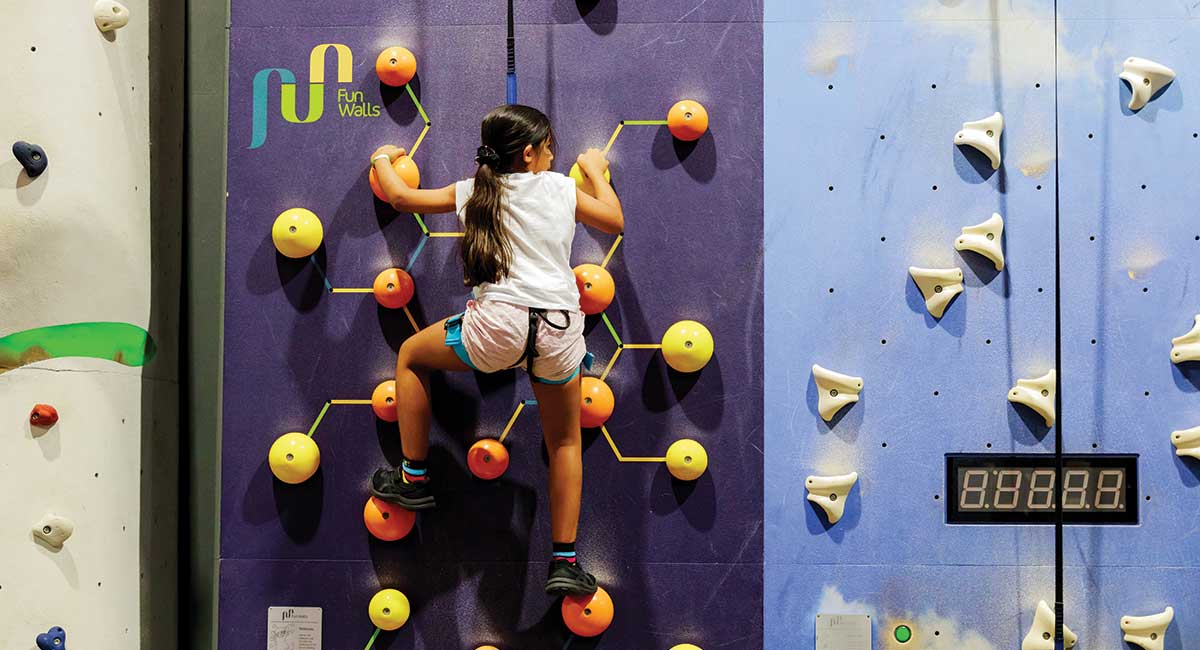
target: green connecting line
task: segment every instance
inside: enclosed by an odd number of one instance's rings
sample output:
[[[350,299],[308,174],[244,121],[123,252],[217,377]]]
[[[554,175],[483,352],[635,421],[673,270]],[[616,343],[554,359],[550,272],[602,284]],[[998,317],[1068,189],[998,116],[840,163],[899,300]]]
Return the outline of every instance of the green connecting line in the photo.
[[[406,84],[405,87],[410,97],[426,125],[430,125],[431,122],[424,109],[417,97],[410,84]]]
[[[420,214],[416,213],[412,213],[422,231],[425,235],[429,235],[430,232],[422,218]]]
[[[310,438],[314,435],[315,431],[323,419],[331,405],[331,401],[326,401],[316,420],[314,421],[307,434]]]
[[[625,125],[667,125],[669,121],[665,120],[622,120],[621,123]]]
[[[372,647],[381,631],[381,629],[377,627],[371,637],[364,649],[365,650],[370,650]]]
[[[605,311],[605,313],[602,313],[602,319],[618,347],[623,347],[623,343],[617,333],[612,323],[611,323]]]

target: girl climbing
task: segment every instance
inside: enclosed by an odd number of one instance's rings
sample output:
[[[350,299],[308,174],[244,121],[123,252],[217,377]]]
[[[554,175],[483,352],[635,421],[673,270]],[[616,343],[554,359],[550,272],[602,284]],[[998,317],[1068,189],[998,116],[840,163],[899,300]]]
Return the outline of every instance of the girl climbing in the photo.
[[[608,164],[602,152],[592,148],[577,158],[588,191],[579,190],[572,178],[549,171],[554,158],[552,125],[543,113],[527,106],[505,105],[492,110],[483,120],[475,177],[437,189],[409,188],[391,166],[406,151],[393,146],[381,146],[370,159],[381,187],[390,204],[401,212],[433,213],[455,211],[466,228],[461,248],[465,284],[474,289],[465,311],[425,328],[404,342],[397,359],[396,393],[404,459],[401,468],[376,470],[371,480],[372,495],[413,511],[436,507],[426,464],[431,416],[429,372],[435,370],[494,372],[518,366],[527,369],[537,402],[549,459],[549,487],[553,551],[545,591],[550,594],[586,595],[596,591],[596,578],[583,570],[574,553],[582,486],[579,366],[590,363],[583,335],[584,319],[570,259],[576,221],[611,234],[623,231],[623,212],[617,196],[604,177]]]

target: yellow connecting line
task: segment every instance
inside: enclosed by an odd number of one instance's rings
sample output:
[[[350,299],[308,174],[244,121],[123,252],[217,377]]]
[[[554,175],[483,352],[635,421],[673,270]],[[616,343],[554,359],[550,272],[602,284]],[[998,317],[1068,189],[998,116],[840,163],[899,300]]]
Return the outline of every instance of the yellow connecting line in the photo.
[[[417,138],[408,154],[411,158],[415,155],[430,129],[432,124],[429,118],[411,86],[411,84],[406,84],[405,88],[422,118],[424,122],[424,126]],[[429,237],[463,237],[463,232],[430,232],[425,226],[419,215],[414,214],[417,218],[425,235]]]
[[[624,349],[661,349],[662,345],[658,343],[623,343],[605,313],[602,318],[617,344],[616,349],[599,379],[605,381]],[[664,462],[666,457],[627,457],[621,453],[614,439],[606,427],[602,425],[600,428],[612,451],[619,462]],[[529,405],[536,405],[536,400],[523,400],[516,407],[498,439],[502,444],[507,438],[525,407]],[[616,244],[612,247],[615,251]]]
[[[612,137],[608,139],[608,144],[604,145],[604,154],[608,156],[608,151],[612,151],[612,145],[617,142],[617,138],[626,126],[666,126],[667,120],[622,120],[617,123],[617,128],[612,129]]]
[[[667,120],[621,120],[618,123],[607,142],[602,151],[606,155],[610,152],[620,134],[626,126],[658,126],[667,125]],[[623,239],[623,235],[619,234],[600,264],[601,268],[606,268],[617,249]]]
[[[613,438],[603,424],[600,428],[614,454],[619,462],[631,462],[652,463],[665,462],[665,456],[661,457],[627,457],[622,455],[617,446]]]
[[[610,373],[617,360],[624,349],[661,349],[661,344],[626,344],[618,342],[618,346],[616,350],[606,366],[600,377],[600,381],[605,381]]]
[[[603,153],[607,155],[613,146],[618,136],[625,126],[660,126],[668,124],[667,120],[621,120],[616,127],[604,148]]]
[[[662,344],[626,344],[621,341],[606,314],[602,317],[618,347],[600,376],[601,382],[606,379],[624,349],[660,349]],[[659,126],[668,124],[666,120],[620,120],[602,151],[606,154],[611,151],[619,135],[625,126]],[[431,127],[431,122],[410,85],[405,85],[406,90],[424,121],[424,127],[408,154],[414,156]],[[601,426],[601,430],[618,461],[623,462],[664,462],[666,457],[627,457],[622,454],[605,426]],[[536,400],[523,400],[516,407],[498,439],[502,444],[508,436],[526,405],[536,405]],[[464,237],[464,232],[431,232],[419,214],[414,213],[414,217],[422,231],[423,236],[431,238],[445,238]],[[312,436],[331,405],[362,404],[372,404],[369,400],[329,400],[308,432]],[[599,266],[606,268],[623,240],[623,234],[618,234]],[[332,288],[331,293],[373,293],[373,288]],[[405,306],[404,311],[415,332],[420,330],[410,310]],[[378,628],[367,646],[368,650],[378,634]]]
[[[360,293],[374,293],[374,288],[335,288],[331,289],[331,293],[337,294],[340,293],[349,294]],[[415,333],[421,330],[407,305],[402,308],[413,329]]]
[[[604,258],[601,264],[601,268],[606,268],[607,266],[623,239],[623,234],[618,234],[617,237]]]
[[[418,111],[423,121],[423,127],[408,153],[409,157],[414,157],[431,128],[432,123],[410,84],[406,84],[405,89],[414,105]],[[452,238],[465,236],[463,232],[431,232],[419,214],[413,213],[424,237]],[[337,294],[356,294],[373,293],[373,288],[347,287],[330,287],[329,292]],[[403,310],[414,331],[420,331],[420,328],[410,310],[405,306]]]
[[[503,431],[499,437],[499,442],[503,443],[528,401],[522,401],[517,406],[514,412],[508,421]]]
[[[463,237],[466,233],[459,231],[431,232],[429,229],[421,215],[417,213],[413,213],[413,215],[424,236],[429,237]]]
[[[431,127],[431,122],[410,84],[406,84],[405,88],[407,92],[422,118],[424,123],[423,128],[408,154],[411,157],[415,155],[420,146]]]
[[[665,462],[665,457],[634,457],[624,456],[620,451],[614,439],[606,427],[602,425],[600,428],[612,451],[619,462],[639,462],[648,463]],[[503,443],[510,433],[514,425],[526,406],[536,404],[536,400],[524,400],[518,404],[514,412],[508,421],[498,440]]]
[[[606,314],[602,314],[602,318],[617,346],[600,377],[601,382],[606,379],[624,349],[661,349],[661,344],[624,344]],[[606,155],[610,152],[622,130],[627,126],[660,126],[668,124],[666,120],[621,120],[612,133],[603,150]],[[664,462],[666,457],[627,457],[621,453],[614,439],[605,426],[601,426],[601,431],[619,462]],[[516,422],[527,405],[536,405],[536,400],[522,400],[515,408],[498,439],[502,444],[510,434]],[[618,234],[600,264],[601,268],[606,268],[623,240],[623,234]]]
[[[331,406],[336,405],[369,405],[373,402],[369,399],[332,399],[325,402],[319,414],[310,427],[307,434],[310,438],[314,436],[317,429]]]

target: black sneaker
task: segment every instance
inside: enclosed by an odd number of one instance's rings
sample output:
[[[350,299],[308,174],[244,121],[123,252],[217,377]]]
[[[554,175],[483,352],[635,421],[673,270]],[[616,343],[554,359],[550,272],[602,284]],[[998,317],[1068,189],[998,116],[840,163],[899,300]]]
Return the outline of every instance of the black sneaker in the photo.
[[[375,497],[389,503],[398,505],[407,510],[413,511],[431,509],[436,507],[436,499],[431,493],[428,479],[418,482],[405,482],[400,471],[389,469],[378,469],[371,478],[371,494]]]
[[[545,585],[545,592],[550,595],[561,596],[565,595],[576,596],[590,595],[597,591],[597,582],[593,575],[584,571],[578,562],[573,563],[560,560],[552,560],[550,563],[548,579]]]

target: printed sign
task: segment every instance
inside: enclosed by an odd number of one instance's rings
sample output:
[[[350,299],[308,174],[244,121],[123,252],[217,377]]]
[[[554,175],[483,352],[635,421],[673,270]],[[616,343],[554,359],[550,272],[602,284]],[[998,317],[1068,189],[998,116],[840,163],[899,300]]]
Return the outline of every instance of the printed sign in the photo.
[[[267,650],[321,650],[322,609],[318,607],[276,607],[268,607],[267,642]]]

